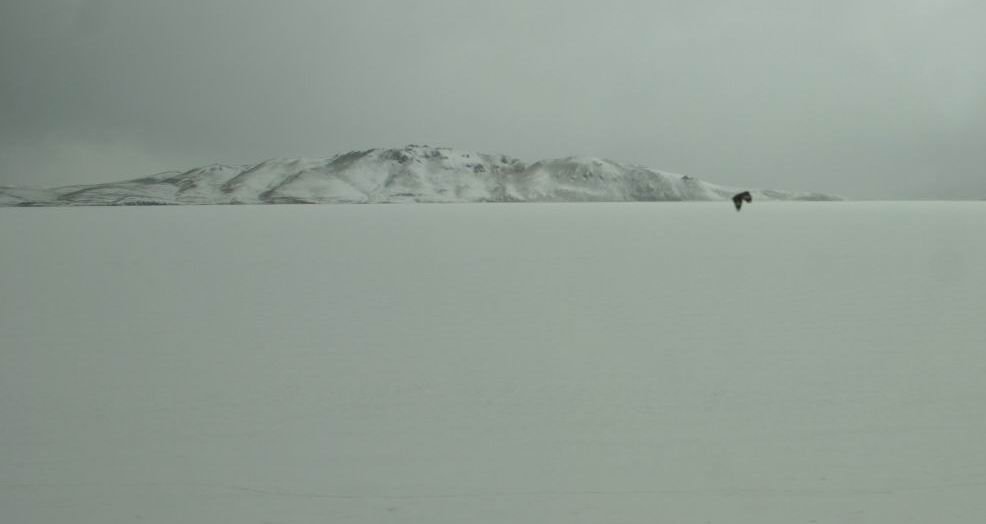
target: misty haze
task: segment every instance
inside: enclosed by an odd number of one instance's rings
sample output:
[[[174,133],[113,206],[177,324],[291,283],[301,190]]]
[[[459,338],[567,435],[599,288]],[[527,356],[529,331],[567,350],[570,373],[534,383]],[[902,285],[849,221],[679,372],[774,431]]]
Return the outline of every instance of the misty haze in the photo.
[[[962,0],[846,2],[504,1],[9,0],[0,11],[0,520],[21,523],[610,523],[971,523],[986,516],[986,380],[986,201],[985,3]]]

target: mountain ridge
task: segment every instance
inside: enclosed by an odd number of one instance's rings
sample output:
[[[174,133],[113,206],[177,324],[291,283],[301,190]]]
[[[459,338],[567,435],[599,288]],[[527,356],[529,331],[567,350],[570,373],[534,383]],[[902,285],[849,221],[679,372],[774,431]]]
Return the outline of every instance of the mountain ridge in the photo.
[[[575,156],[527,163],[507,155],[466,152],[444,147],[410,145],[403,148],[354,151],[323,158],[270,159],[246,165],[212,164],[184,171],[168,171],[130,180],[99,184],[66,186],[47,189],[0,187],[0,205],[20,206],[252,204],[325,203],[365,203],[564,202],[725,200],[742,189],[702,181],[696,178],[590,156]],[[830,194],[750,189],[755,200],[843,200]]]

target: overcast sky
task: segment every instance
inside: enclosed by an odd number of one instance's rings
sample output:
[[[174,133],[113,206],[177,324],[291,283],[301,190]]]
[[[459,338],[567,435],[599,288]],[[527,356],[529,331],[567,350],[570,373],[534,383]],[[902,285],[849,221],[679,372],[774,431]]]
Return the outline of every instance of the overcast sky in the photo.
[[[528,161],[579,154],[635,163],[732,185],[841,193],[852,198],[965,198],[986,196],[986,5],[982,0],[791,1],[619,0],[3,0],[0,4],[0,185],[46,186],[111,181],[216,162],[247,163],[271,157],[326,156],[355,149],[425,144],[512,155]]]

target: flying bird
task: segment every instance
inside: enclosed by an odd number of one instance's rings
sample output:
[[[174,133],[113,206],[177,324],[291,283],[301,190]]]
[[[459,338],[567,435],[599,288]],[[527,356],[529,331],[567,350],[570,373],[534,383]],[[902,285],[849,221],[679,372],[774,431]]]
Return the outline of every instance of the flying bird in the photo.
[[[732,200],[737,211],[740,211],[742,206],[743,202],[752,203],[752,197],[749,191],[744,191],[733,196]]]

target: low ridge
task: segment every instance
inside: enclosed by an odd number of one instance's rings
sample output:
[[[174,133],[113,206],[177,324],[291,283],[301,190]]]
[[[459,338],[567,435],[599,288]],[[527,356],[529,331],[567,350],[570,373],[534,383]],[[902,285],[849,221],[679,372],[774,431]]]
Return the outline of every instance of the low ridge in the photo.
[[[217,164],[180,172],[168,172],[133,180],[105,184],[70,186],[48,189],[0,188],[0,205],[18,206],[332,203],[463,202],[554,202],[726,200],[741,189],[713,184],[689,177],[592,157],[572,157],[528,163],[503,155],[479,154],[447,148],[411,145],[400,149],[375,149],[351,152],[322,159],[272,159],[253,165],[234,166]],[[764,190],[750,190],[755,200],[841,200],[834,195]]]

